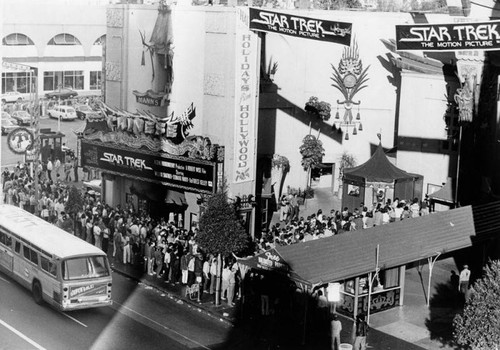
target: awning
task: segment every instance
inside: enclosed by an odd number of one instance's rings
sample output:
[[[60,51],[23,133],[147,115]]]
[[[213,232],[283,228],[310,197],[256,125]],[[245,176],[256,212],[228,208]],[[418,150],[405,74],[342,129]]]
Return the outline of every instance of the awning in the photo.
[[[449,177],[446,183],[442,188],[435,192],[429,195],[430,198],[439,201],[450,203],[455,203],[455,190],[454,181],[450,178]]]
[[[307,281],[308,284],[313,285],[340,281],[369,273],[375,271],[377,245],[379,253],[379,268],[386,269],[400,266],[434,256],[438,253],[447,253],[466,248],[471,247],[474,242],[487,240],[496,235],[500,230],[500,201],[478,206],[468,206],[392,223],[367,229],[348,232],[321,239],[285,246],[276,247],[277,254],[282,257],[291,270],[289,274],[291,279]]]
[[[165,203],[180,206],[187,206],[187,201],[186,201],[184,192],[180,192],[173,190],[168,190],[167,194],[165,198]]]

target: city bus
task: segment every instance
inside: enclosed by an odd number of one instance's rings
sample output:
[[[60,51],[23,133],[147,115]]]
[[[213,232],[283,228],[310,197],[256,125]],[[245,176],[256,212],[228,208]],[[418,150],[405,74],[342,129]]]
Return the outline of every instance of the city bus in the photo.
[[[96,247],[28,212],[16,206],[0,204],[0,270],[31,291],[34,301],[38,304],[45,302],[59,310],[65,311],[105,306],[112,304],[111,292],[112,282],[111,270],[106,254]]]

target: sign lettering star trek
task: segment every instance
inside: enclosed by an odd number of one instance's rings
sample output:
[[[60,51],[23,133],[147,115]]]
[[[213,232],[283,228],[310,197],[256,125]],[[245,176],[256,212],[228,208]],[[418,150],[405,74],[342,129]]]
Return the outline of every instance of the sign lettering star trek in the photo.
[[[410,25],[396,25],[396,32],[397,50],[451,51],[460,50],[498,50],[500,47],[500,21],[488,21],[490,22],[468,23],[440,24]]]

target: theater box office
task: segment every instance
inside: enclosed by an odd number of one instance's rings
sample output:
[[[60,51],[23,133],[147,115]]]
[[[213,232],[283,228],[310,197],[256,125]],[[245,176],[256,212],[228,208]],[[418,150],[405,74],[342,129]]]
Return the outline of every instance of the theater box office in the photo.
[[[190,218],[194,217],[190,213],[199,214],[197,198],[201,194],[211,194],[216,191],[218,182],[221,178],[218,174],[222,168],[222,163],[182,156],[178,156],[106,143],[100,141],[80,139],[78,147],[80,166],[90,169],[102,171],[102,195],[103,201],[113,207],[119,204],[123,207],[132,206],[136,211],[141,209],[155,217],[163,217],[169,221],[175,222],[178,227],[191,228]]]

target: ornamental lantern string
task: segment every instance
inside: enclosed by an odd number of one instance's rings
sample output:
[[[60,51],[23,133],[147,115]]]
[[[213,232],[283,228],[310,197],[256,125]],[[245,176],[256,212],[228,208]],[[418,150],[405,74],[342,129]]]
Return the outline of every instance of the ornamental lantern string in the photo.
[[[337,100],[337,109],[334,122],[331,128],[345,129],[345,139],[349,140],[349,128],[352,128],[352,134],[356,135],[358,131],[362,131],[362,126],[360,112],[360,107],[361,101],[354,101],[353,98],[359,91],[367,86],[365,83],[369,80],[367,73],[369,66],[363,70],[362,62],[359,56],[358,44],[354,41],[353,47],[345,48],[339,63],[337,70],[332,63],[333,74],[331,78],[334,82],[332,86],[338,89],[344,97],[344,101]],[[343,105],[344,109],[344,115],[340,120],[339,105]],[[353,110],[357,105],[357,110],[356,117],[353,116]]]

